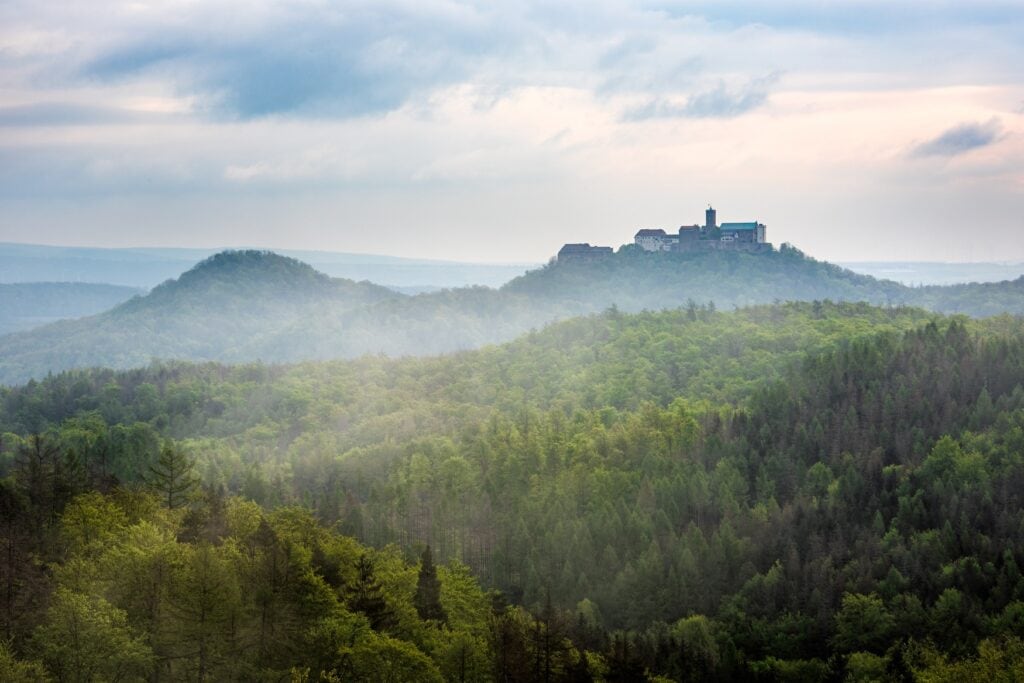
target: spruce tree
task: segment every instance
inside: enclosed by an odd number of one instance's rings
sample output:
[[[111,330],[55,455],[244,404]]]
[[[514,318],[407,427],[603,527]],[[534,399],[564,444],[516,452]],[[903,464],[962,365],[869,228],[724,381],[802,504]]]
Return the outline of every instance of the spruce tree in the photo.
[[[193,490],[199,484],[199,479],[194,473],[194,461],[178,446],[168,440],[161,449],[158,459],[149,469],[149,473],[146,480],[150,487],[160,494],[169,509],[178,507],[188,500]]]
[[[414,604],[419,615],[424,620],[431,620],[441,623],[447,622],[447,615],[441,604],[440,594],[441,587],[433,561],[430,547],[428,544],[421,557],[421,563],[414,600]]]
[[[365,615],[369,621],[372,628],[377,631],[385,631],[396,626],[396,617],[385,599],[382,587],[375,577],[372,560],[364,553],[356,563],[357,577],[355,584],[351,587],[348,603],[350,608]]]

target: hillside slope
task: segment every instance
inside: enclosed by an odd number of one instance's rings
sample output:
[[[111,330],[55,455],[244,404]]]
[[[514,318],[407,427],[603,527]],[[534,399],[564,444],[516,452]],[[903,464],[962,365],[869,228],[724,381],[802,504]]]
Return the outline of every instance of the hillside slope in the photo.
[[[727,251],[653,255],[628,246],[610,258],[589,262],[552,263],[513,280],[500,289],[473,287],[406,296],[370,284],[332,279],[297,261],[264,252],[229,252],[215,256],[177,279],[154,289],[152,293],[95,318],[63,323],[0,340],[0,383],[15,383],[67,368],[99,365],[120,368],[138,366],[154,358],[196,360],[288,362],[356,357],[363,354],[428,355],[469,349],[509,340],[553,321],[601,311],[612,306],[623,312],[670,309],[699,302],[726,309],[784,301],[831,300],[921,306],[936,311],[986,315],[1002,312],[1024,314],[1024,280],[980,285],[916,288],[879,280],[811,259],[792,247],[760,254]]]
[[[310,320],[326,312],[361,306],[402,295],[373,284],[333,279],[296,260],[267,252],[222,252],[202,262],[176,280],[165,282],[147,295],[130,300],[102,314],[76,320],[61,321],[29,332],[13,334],[0,338],[0,382],[19,381],[69,367],[104,366],[125,368],[146,364],[153,358],[176,358],[235,361],[260,358],[260,340],[298,320]]]
[[[476,611],[487,628],[469,650],[501,663],[510,643],[531,643],[547,627],[600,666],[627,672],[604,680],[643,680],[644,669],[672,680],[882,680],[885,670],[913,671],[1021,653],[1024,545],[1024,319],[945,317],[910,308],[797,302],[721,312],[702,307],[630,315],[613,310],[556,324],[507,344],[435,358],[364,359],[292,366],[159,364],[133,371],[73,371],[0,393],[0,463],[22,531],[38,519],[65,519],[64,532],[52,553],[55,580],[108,597],[141,629],[152,628],[133,591],[175,539],[230,553],[244,597],[256,592],[264,575],[280,586],[352,585],[358,546],[342,554],[307,539],[300,573],[252,573],[250,566],[297,567],[292,561],[253,565],[241,548],[278,547],[271,529],[319,539],[304,507],[328,526],[384,549],[374,560],[421,552],[425,546],[480,597],[466,564],[485,587],[503,593]],[[129,500],[123,490],[71,500],[71,492],[141,482],[167,436],[193,457],[206,489],[192,503],[160,545],[133,531],[105,503]],[[46,471],[55,486],[33,486],[32,453],[50,454],[61,467]],[[300,609],[281,622],[298,634],[316,633],[317,618]],[[505,600],[525,607],[521,641],[508,626]],[[307,663],[308,645],[275,654],[282,667]],[[402,605],[419,585],[413,571],[387,602]],[[46,593],[44,577],[15,584],[20,599]],[[230,540],[238,527],[265,541],[241,546]],[[236,645],[233,630],[211,635],[225,649]],[[983,680],[957,673],[905,680]],[[65,504],[91,514],[48,515]],[[398,636],[420,624],[412,613]],[[257,504],[276,511],[260,522]],[[25,572],[39,562],[26,552]]]
[[[828,300],[916,306],[943,313],[962,313],[975,316],[1005,313],[1024,314],[1024,285],[1021,281],[949,287],[912,288],[890,281],[882,281],[806,257],[796,249],[784,248],[777,252],[756,254],[724,251],[679,254],[642,252],[628,247],[612,257],[590,262],[552,263],[514,279],[500,289],[466,288],[388,300],[372,306],[348,310],[302,322],[268,340],[262,358],[319,359],[354,357],[368,352],[392,355],[427,355],[474,348],[490,343],[500,343],[559,319],[598,312],[613,306],[624,312],[672,309],[692,303],[713,302],[720,310],[785,301]]]

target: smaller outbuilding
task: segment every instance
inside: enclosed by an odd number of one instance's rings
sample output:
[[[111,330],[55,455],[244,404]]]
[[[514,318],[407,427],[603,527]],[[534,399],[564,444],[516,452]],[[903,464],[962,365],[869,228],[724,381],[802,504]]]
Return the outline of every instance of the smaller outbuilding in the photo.
[[[612,247],[604,246],[592,246],[588,243],[570,243],[564,245],[559,251],[557,257],[559,262],[571,260],[591,260],[612,255],[613,251]]]

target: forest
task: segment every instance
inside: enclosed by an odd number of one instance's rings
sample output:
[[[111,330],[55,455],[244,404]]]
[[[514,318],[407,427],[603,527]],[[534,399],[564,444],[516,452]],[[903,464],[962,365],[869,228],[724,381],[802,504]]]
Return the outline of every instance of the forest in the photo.
[[[1024,320],[1012,316],[972,319],[897,305],[817,302],[756,305],[727,311],[691,300],[675,310],[631,313],[615,307],[548,326],[501,345],[428,358],[375,357],[288,365],[158,362],[133,370],[71,370],[0,390],[0,629],[0,680],[513,681],[922,681],[1017,680],[1024,667]]]
[[[348,359],[370,354],[431,356],[506,342],[556,321],[600,312],[612,306],[629,313],[686,306],[689,301],[712,302],[720,311],[784,301],[820,300],[866,302],[882,306],[915,306],[946,314],[961,313],[977,317],[1001,313],[1024,314],[1024,279],[997,283],[914,287],[861,275],[809,257],[789,245],[767,253],[716,251],[685,253],[648,253],[628,244],[608,258],[590,262],[553,262],[513,279],[500,288],[463,287],[409,296],[371,283],[329,277],[305,263],[270,252],[242,251],[217,253],[176,278],[104,312],[74,320],[64,320],[23,332],[0,336],[0,384],[16,384],[66,369],[95,367],[134,368],[162,359],[240,363]]]

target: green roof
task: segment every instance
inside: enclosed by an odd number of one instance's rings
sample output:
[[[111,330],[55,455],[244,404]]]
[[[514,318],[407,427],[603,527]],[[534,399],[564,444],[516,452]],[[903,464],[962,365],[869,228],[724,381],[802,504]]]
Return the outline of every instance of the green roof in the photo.
[[[755,220],[755,222],[723,223],[719,225],[720,230],[727,231],[754,230],[757,228],[758,224]]]

